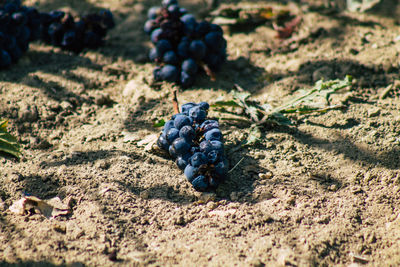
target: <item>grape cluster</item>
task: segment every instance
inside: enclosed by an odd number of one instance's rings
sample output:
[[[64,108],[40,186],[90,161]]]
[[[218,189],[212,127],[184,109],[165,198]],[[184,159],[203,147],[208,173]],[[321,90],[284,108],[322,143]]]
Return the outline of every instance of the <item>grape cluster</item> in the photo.
[[[183,171],[187,179],[197,191],[206,191],[215,188],[226,178],[228,165],[224,153],[224,147],[222,134],[220,130],[218,120],[206,120],[209,104],[205,102],[198,103],[187,103],[181,106],[181,112],[172,116],[171,120],[166,122],[157,143],[160,148],[166,150],[176,161],[177,166]]]
[[[184,88],[192,86],[195,81],[196,75],[203,69],[213,71],[218,71],[222,63],[226,61],[226,49],[227,43],[223,36],[223,29],[219,26],[205,21],[197,22],[194,16],[187,13],[187,10],[178,6],[177,0],[162,0],[162,7],[153,7],[148,10],[148,19],[144,26],[144,30],[150,37],[155,46],[150,50],[149,55],[150,60],[159,64],[153,71],[155,81],[165,81],[178,83]]]
[[[21,0],[6,0],[0,7],[0,68],[5,68],[18,61],[28,49],[31,41],[42,40],[56,46],[60,46],[64,49],[79,53],[84,48],[96,48],[102,44],[107,31],[115,25],[112,13],[108,10],[102,10],[96,13],[86,15],[77,21],[69,14],[62,11],[52,11],[48,13],[42,12],[41,14],[36,8],[21,5]]]
[[[35,8],[22,6],[19,0],[15,0],[13,1],[8,1],[0,7],[0,68],[4,68],[9,66],[13,63],[17,62],[28,49],[30,42],[39,38],[40,34],[38,30],[40,27],[40,19],[39,14]]]
[[[41,23],[41,37],[43,41],[48,43],[77,53],[81,52],[85,48],[97,48],[103,44],[107,31],[115,26],[115,25],[112,13],[108,10],[102,10],[97,13],[91,13],[75,20],[71,14],[59,10],[55,10],[48,13],[40,13]]]

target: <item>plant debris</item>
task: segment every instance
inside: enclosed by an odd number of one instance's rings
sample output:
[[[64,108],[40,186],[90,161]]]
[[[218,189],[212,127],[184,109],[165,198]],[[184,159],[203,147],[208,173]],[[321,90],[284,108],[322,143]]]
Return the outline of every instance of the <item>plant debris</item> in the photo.
[[[12,212],[20,215],[33,214],[41,214],[45,216],[45,217],[49,219],[69,214],[71,210],[72,199],[70,198],[67,199],[67,204],[65,204],[61,201],[59,197],[56,197],[45,201],[38,198],[34,196],[24,196],[24,197],[14,202],[8,209]]]
[[[21,153],[20,148],[20,146],[16,138],[8,132],[7,131],[8,120],[0,119],[0,151],[10,154],[18,158],[20,158]]]
[[[216,108],[218,112],[229,116],[222,119],[244,123],[249,127],[247,139],[243,143],[243,145],[248,145],[256,143],[261,137],[261,127],[267,125],[280,125],[293,126],[292,122],[287,116],[287,114],[305,114],[318,112],[321,113],[334,109],[343,108],[343,105],[330,105],[330,95],[341,89],[351,86],[352,77],[347,75],[344,80],[333,80],[327,81],[319,80],[312,89],[307,89],[299,90],[300,95],[293,98],[284,103],[280,106],[275,108],[268,104],[260,104],[249,99],[251,94],[245,91],[236,84],[236,89],[231,92],[233,99],[228,101],[218,101],[212,106]]]

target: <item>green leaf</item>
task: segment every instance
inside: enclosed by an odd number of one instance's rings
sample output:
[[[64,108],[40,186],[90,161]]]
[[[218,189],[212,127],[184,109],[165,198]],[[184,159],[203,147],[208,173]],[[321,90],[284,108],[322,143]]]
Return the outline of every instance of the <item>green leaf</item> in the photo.
[[[243,141],[243,146],[252,145],[256,144],[261,138],[261,131],[259,126],[253,125],[250,129],[247,137],[246,140]]]
[[[272,118],[277,124],[282,125],[289,126],[293,125],[291,121],[291,120],[281,113],[272,113],[271,116]]]
[[[240,105],[233,100],[229,100],[231,101],[218,101],[214,104],[210,106],[213,107],[221,107],[225,106],[230,107],[241,107]]]
[[[163,119],[159,120],[158,120],[153,123],[153,127],[161,127],[165,125],[165,120]]]
[[[16,138],[9,133],[8,133],[6,128],[9,121],[5,120],[0,120],[0,151],[10,154],[18,158],[19,158],[21,153],[20,151],[20,147]]]
[[[247,100],[251,95],[249,92],[241,92],[233,90],[232,93],[233,97],[245,103]]]

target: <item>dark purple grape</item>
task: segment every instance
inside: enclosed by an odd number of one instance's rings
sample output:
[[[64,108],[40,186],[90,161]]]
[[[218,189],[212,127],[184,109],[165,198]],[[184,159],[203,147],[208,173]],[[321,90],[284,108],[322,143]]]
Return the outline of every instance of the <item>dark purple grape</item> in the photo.
[[[208,163],[214,164],[219,161],[220,161],[221,155],[215,150],[210,151],[207,155]]]
[[[179,132],[179,136],[189,141],[193,140],[195,137],[195,132],[193,128],[191,126],[187,125],[181,128]]]
[[[11,65],[12,61],[10,54],[6,51],[4,50],[0,50],[0,67],[3,68],[9,67]]]
[[[208,185],[207,178],[205,176],[201,175],[197,177],[192,181],[193,188],[194,187],[196,190],[201,191],[206,191],[208,187]]]
[[[91,31],[85,33],[83,41],[84,45],[89,48],[97,48],[102,45],[102,38],[97,34]]]
[[[194,84],[195,80],[194,75],[191,75],[183,71],[182,70],[180,79],[181,85],[184,88],[188,88],[192,86]]]
[[[223,46],[223,40],[224,40],[222,36],[219,32],[209,32],[209,33],[205,35],[204,40],[205,43],[211,50],[215,51],[219,51]]]
[[[191,108],[189,112],[189,116],[193,119],[193,121],[200,123],[204,121],[206,117],[206,111],[197,106],[192,108]]]
[[[227,166],[227,162],[226,161],[222,161],[220,162],[216,165],[215,166],[215,173],[218,177],[223,178],[225,178],[227,174],[228,170]]]
[[[179,137],[179,130],[175,128],[171,128],[167,133],[166,131],[166,140],[171,144],[175,139]]]
[[[177,49],[177,54],[182,58],[188,58],[189,56],[189,48],[190,42],[186,40],[183,40],[178,44]]]
[[[100,9],[99,14],[102,19],[102,22],[106,27],[108,29],[114,28],[115,26],[114,18],[112,12],[110,10],[104,9],[105,10],[101,10]]]
[[[208,131],[204,134],[205,140],[210,141],[221,141],[222,139],[222,134],[220,130],[218,129],[212,129]]]
[[[160,37],[163,32],[161,28],[156,28],[158,29],[154,29],[151,34],[151,40],[153,43],[157,43]]]
[[[203,122],[200,126],[201,129],[205,132],[206,132],[210,130],[215,128],[219,128],[219,124],[218,121],[212,120],[207,120]]]
[[[153,47],[149,52],[149,59],[154,62],[156,62],[160,60],[162,56],[162,54],[158,53],[158,51],[156,47]]]
[[[153,7],[152,7],[149,9],[147,14],[148,18],[148,19],[153,20],[157,18],[158,14],[160,11],[161,7],[155,6]]]
[[[208,160],[206,155],[205,154],[201,152],[194,153],[190,160],[191,165],[194,167],[200,167],[202,165],[207,164]]]
[[[172,18],[179,18],[181,14],[180,9],[180,8],[177,4],[173,4],[168,6],[168,12]]]
[[[188,116],[184,115],[177,115],[174,120],[174,126],[179,130],[183,127],[189,125],[189,127],[192,123],[192,121]]]
[[[195,33],[197,37],[202,37],[210,31],[210,23],[207,22],[207,21],[203,21],[199,23],[198,23],[195,29]]]
[[[197,73],[198,69],[198,67],[196,63],[193,59],[189,58],[189,59],[184,60],[181,67],[183,72],[185,72],[190,75],[193,75]]]
[[[203,41],[199,40],[195,40],[190,43],[189,50],[191,56],[196,59],[199,60],[203,59],[206,54],[207,50],[207,48]]]
[[[175,128],[174,123],[174,121],[172,120],[167,121],[164,125],[163,131],[164,133],[168,132],[171,128]]]
[[[157,141],[157,144],[161,149],[168,150],[169,146],[169,144],[164,135],[160,135],[160,136]]]
[[[161,75],[161,67],[156,67],[153,71],[154,80],[156,81],[160,81],[162,80]]]
[[[164,7],[168,7],[172,5],[176,5],[178,4],[177,0],[162,0],[162,4]]]
[[[188,113],[191,108],[195,106],[196,106],[196,104],[192,102],[188,102],[190,103],[183,104],[181,107],[181,109],[182,113],[186,113],[186,112]]]
[[[175,65],[179,63],[179,61],[178,57],[174,51],[172,50],[165,52],[163,58],[163,62],[167,64]]]
[[[165,65],[165,66],[161,68],[160,75],[161,79],[170,82],[177,82],[179,78],[179,73],[180,75],[178,68],[172,65]]]
[[[176,156],[183,155],[189,152],[191,148],[191,146],[187,141],[185,138],[179,137],[175,139],[171,146],[173,146],[175,150],[175,154],[178,155]]]
[[[208,110],[210,106],[209,105],[207,102],[200,102],[198,105],[200,108],[206,111]]]
[[[148,20],[145,22],[144,29],[145,33],[150,34],[153,30],[155,27],[155,21],[153,20]]]
[[[197,175],[199,171],[199,169],[192,166],[193,165],[188,164],[185,168],[184,170],[184,174],[189,182],[192,182],[193,180]]]
[[[171,50],[172,50],[172,46],[170,42],[168,40],[162,39],[157,42],[156,47],[159,52],[159,53],[163,54],[168,51]]]
[[[176,162],[177,166],[182,170],[184,170],[189,163],[189,158],[190,160],[191,154],[189,153],[187,153],[181,156],[178,156]]]

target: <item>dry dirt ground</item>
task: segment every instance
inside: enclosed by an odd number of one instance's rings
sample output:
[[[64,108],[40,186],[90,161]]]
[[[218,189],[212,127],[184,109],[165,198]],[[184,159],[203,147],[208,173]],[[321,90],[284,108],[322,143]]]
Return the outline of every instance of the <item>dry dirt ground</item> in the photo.
[[[319,78],[334,79],[350,74],[355,78],[352,90],[332,96],[333,100],[344,104],[347,108],[314,115],[291,117],[297,122],[295,128],[275,127],[265,131],[259,144],[245,149],[238,146],[248,130],[222,122],[222,129],[226,139],[226,153],[231,167],[243,158],[238,167],[231,172],[229,179],[214,192],[207,194],[196,193],[172,160],[157,152],[144,150],[137,142],[161,130],[152,126],[156,118],[167,118],[172,114],[171,85],[165,84],[158,88],[151,88],[147,81],[151,80],[153,65],[145,59],[150,44],[142,29],[147,9],[158,1],[33,0],[24,2],[45,11],[60,8],[67,8],[77,13],[108,7],[114,12],[118,26],[110,32],[106,47],[76,55],[36,42],[18,64],[0,72],[0,116],[10,119],[10,131],[20,139],[24,154],[21,161],[2,155],[0,161],[0,266],[109,266],[114,265],[145,266],[284,266],[400,266],[400,127],[399,72],[400,30],[396,6],[387,7],[385,14],[339,12],[304,2],[291,7],[302,14],[303,21],[292,42],[279,49],[272,28],[262,25],[250,31],[227,34],[229,59],[214,83],[205,77],[198,80],[195,87],[179,92],[179,102],[208,101],[213,104],[218,97],[228,99],[230,90],[235,83],[252,93],[254,99],[277,105],[301,88],[310,88]],[[8,207],[26,193],[45,199],[56,197],[73,199],[73,209],[70,215],[49,220],[39,214],[22,216],[11,213]],[[198,16],[205,14],[203,1],[187,1],[180,3]],[[270,2],[253,1],[258,5]],[[210,116],[219,116],[211,110]]]

